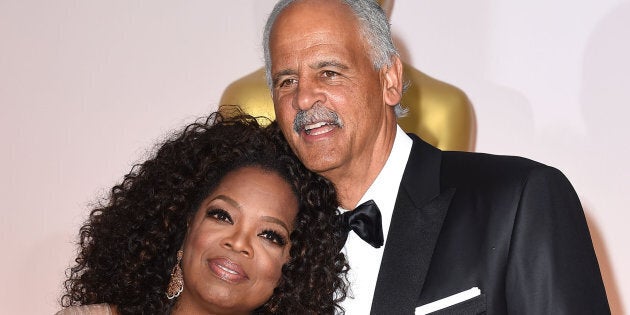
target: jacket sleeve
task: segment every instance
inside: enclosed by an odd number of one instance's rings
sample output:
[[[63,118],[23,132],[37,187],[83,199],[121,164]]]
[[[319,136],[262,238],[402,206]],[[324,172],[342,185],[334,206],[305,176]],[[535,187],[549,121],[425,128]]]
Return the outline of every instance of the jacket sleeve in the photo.
[[[570,183],[561,172],[552,167],[535,167],[524,182],[512,233],[506,272],[506,297],[509,314],[609,314],[610,312],[598,264],[585,218],[579,199]]]

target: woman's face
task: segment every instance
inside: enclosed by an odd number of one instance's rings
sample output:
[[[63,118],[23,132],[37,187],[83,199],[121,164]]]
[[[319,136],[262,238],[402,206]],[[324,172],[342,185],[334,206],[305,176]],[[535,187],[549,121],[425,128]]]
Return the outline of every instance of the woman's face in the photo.
[[[187,310],[187,313],[249,313],[266,302],[271,296],[280,279],[282,265],[288,261],[290,245],[289,237],[298,211],[298,201],[288,183],[274,172],[269,172],[256,167],[243,167],[227,174],[212,193],[202,201],[190,225],[183,249],[182,267],[184,275],[184,290],[178,301],[178,310]]]

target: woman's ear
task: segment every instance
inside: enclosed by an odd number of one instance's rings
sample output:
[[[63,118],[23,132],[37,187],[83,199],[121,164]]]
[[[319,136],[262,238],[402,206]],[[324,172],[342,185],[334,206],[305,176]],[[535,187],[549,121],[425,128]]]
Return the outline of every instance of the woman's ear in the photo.
[[[392,63],[389,67],[385,66],[382,68],[383,86],[383,99],[386,104],[390,106],[394,106],[400,103],[402,96],[403,85],[402,78],[403,68],[401,60],[397,55],[392,58]]]

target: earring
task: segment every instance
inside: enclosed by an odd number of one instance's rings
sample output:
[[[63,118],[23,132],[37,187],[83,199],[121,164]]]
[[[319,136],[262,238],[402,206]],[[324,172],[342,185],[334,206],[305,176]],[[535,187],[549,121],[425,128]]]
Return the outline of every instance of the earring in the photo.
[[[178,297],[182,292],[184,288],[183,272],[180,265],[183,254],[183,250],[178,250],[177,255],[177,260],[176,264],[173,268],[168,286],[167,285],[166,295],[168,299],[173,299]]]

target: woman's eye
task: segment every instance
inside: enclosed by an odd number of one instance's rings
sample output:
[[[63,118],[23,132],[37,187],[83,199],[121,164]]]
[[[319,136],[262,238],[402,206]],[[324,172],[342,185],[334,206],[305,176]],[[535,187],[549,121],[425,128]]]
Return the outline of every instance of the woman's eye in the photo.
[[[286,245],[286,241],[285,237],[274,231],[270,230],[265,230],[258,235],[258,236],[262,237],[267,240],[280,246],[282,246]]]
[[[207,211],[207,216],[219,221],[227,222],[228,223],[233,224],[233,220],[228,212],[222,209],[212,209]]]

